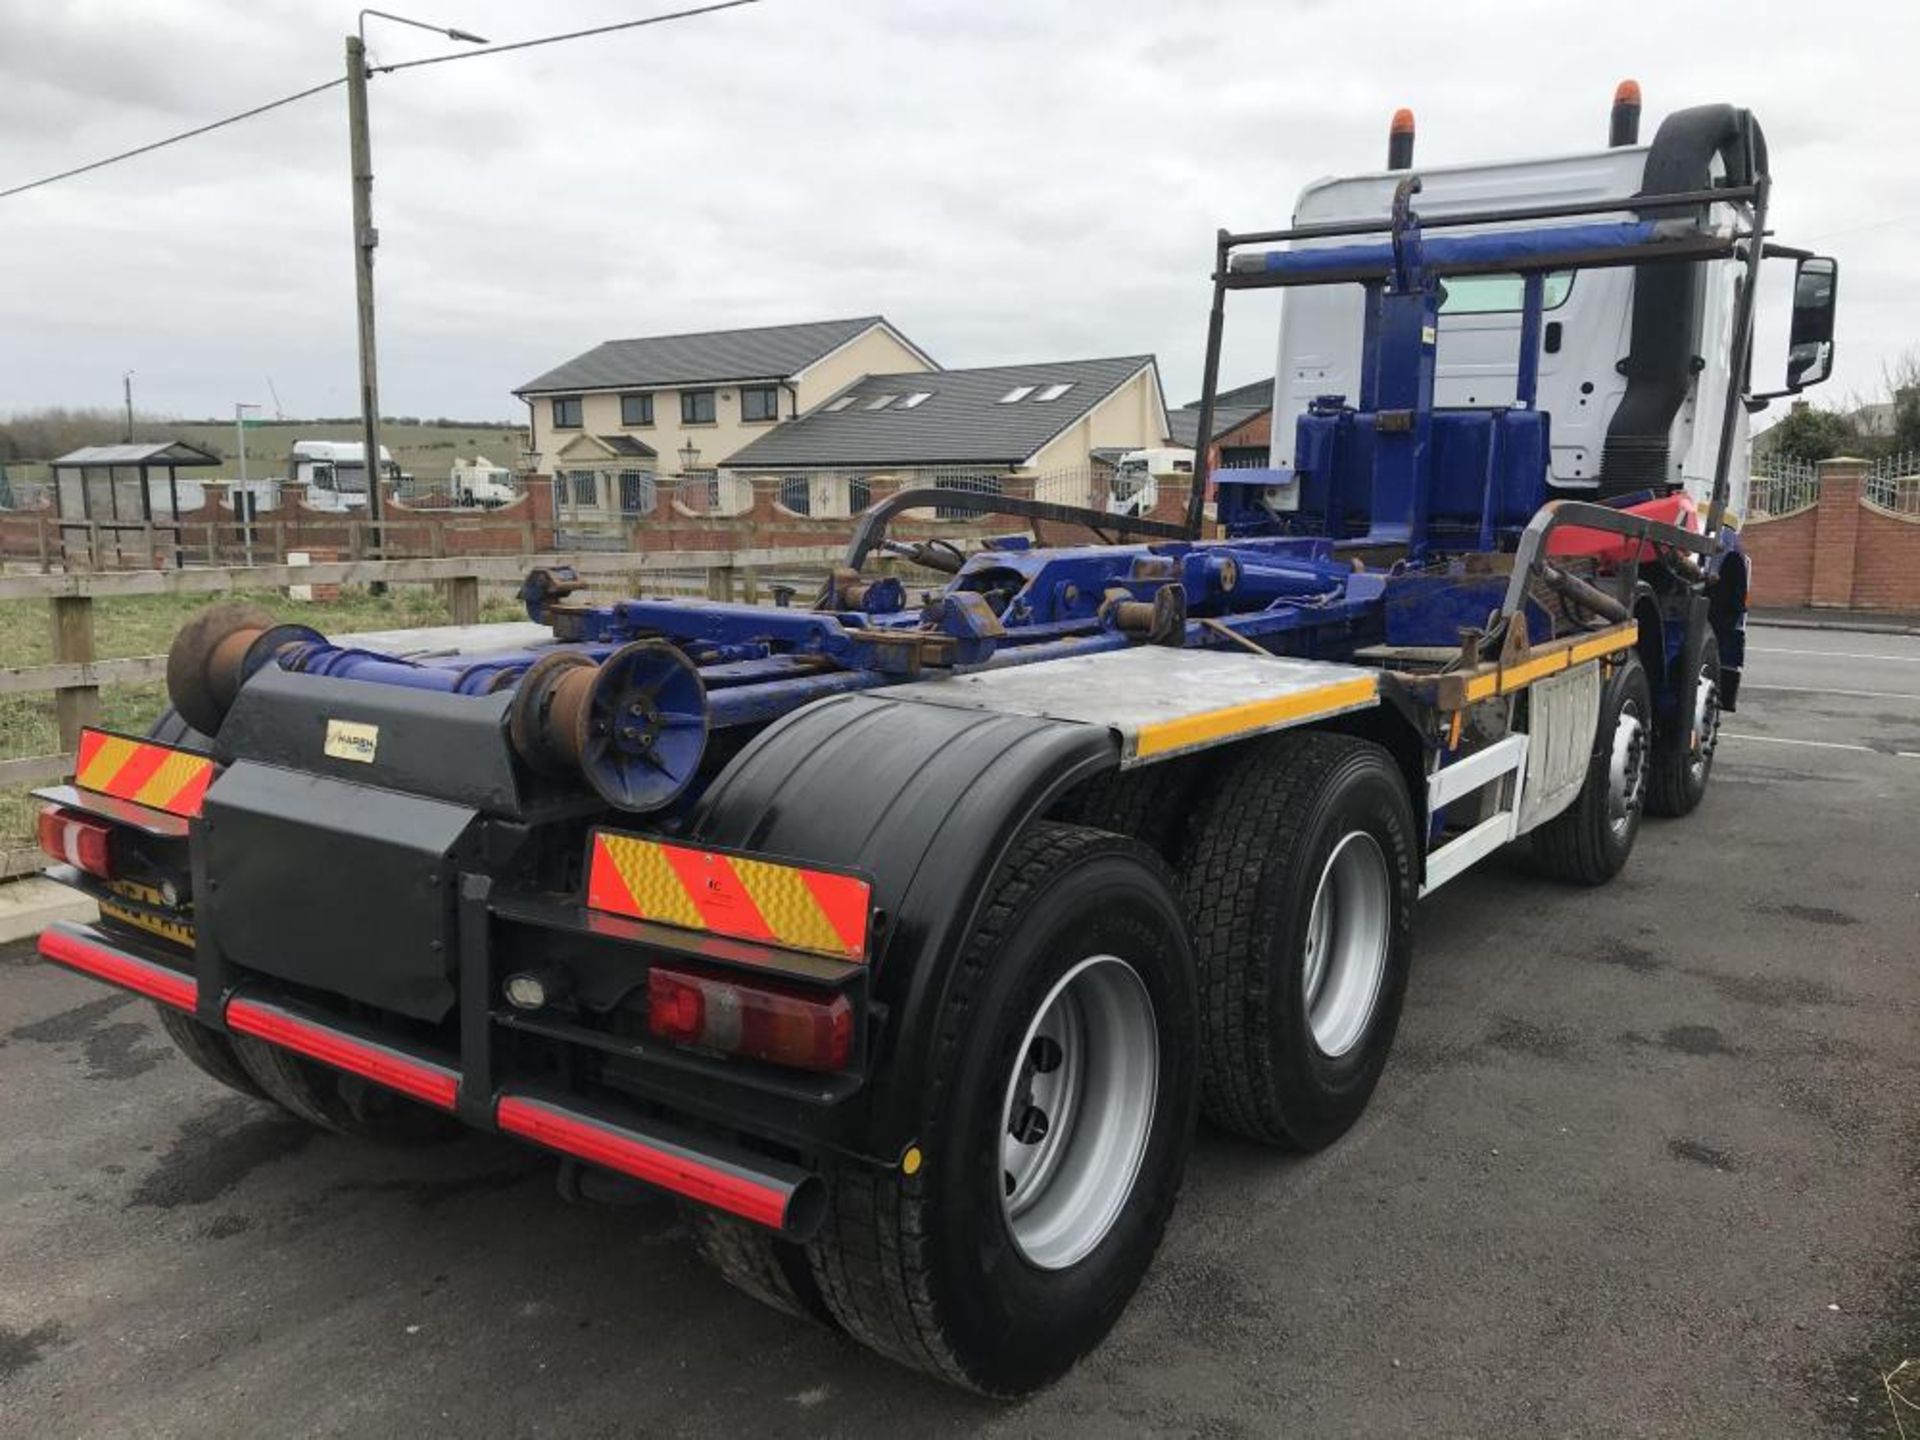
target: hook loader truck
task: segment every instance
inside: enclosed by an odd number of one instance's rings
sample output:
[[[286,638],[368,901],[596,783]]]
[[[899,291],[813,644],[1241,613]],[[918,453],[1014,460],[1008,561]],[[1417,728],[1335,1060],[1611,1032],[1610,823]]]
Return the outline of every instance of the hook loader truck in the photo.
[[[1361,1116],[1389,1061],[1422,898],[1501,847],[1524,841],[1549,878],[1598,886],[1627,865],[1644,812],[1687,817],[1707,794],[1720,715],[1737,704],[1749,567],[1732,523],[1744,474],[1757,284],[1767,261],[1795,266],[1786,394],[1832,369],[1835,265],[1770,238],[1768,150],[1752,112],[1722,104],[1677,111],[1640,143],[1637,94],[1621,95],[1608,147],[1551,159],[1414,169],[1410,117],[1395,124],[1387,169],[1309,186],[1287,227],[1216,237],[1199,435],[1210,435],[1227,300],[1242,290],[1283,289],[1272,464],[1209,476],[1202,446],[1182,514],[1118,515],[1009,494],[910,489],[877,497],[811,609],[589,594],[565,567],[534,569],[521,592],[541,643],[412,660],[371,653],[239,605],[214,606],[183,628],[168,657],[169,708],[146,736],[86,732],[72,783],[41,792],[51,873],[99,902],[98,923],[49,927],[43,957],[152,1000],[177,1047],[213,1079],[337,1133],[407,1142],[478,1127],[558,1153],[573,1178],[612,1172],[681,1197],[705,1255],[740,1289],[958,1386],[1016,1396],[1056,1379],[1111,1328],[1147,1269],[1173,1212],[1198,1117],[1274,1147],[1329,1146]],[[970,551],[891,537],[892,521],[933,506],[1031,523]],[[922,595],[874,563],[892,554],[938,573]]]

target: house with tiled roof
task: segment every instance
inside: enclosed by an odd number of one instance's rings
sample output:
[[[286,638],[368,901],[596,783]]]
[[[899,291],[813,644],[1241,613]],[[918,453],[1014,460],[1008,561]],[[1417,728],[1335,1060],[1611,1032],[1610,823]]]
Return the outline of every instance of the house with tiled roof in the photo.
[[[880,489],[916,487],[999,492],[1014,477],[1038,497],[1076,504],[1093,504],[1091,459],[1096,451],[1163,445],[1169,420],[1154,356],[1131,356],[956,369],[863,375],[799,418],[748,443],[723,461],[723,473],[759,488],[776,487],[784,509],[817,517],[858,513]]]
[[[1265,466],[1269,459],[1274,381],[1268,378],[1218,392],[1210,438],[1209,469]],[[1170,414],[1174,443],[1189,449],[1197,449],[1200,401],[1196,399]],[[1287,437],[1287,452],[1291,451],[1291,437]]]
[[[554,476],[557,513],[564,519],[587,522],[650,515],[658,507],[660,478],[710,472],[731,454],[780,428],[868,374],[937,372],[938,364],[881,315],[847,319],[607,341],[549,370],[512,392],[529,406],[535,470]]]

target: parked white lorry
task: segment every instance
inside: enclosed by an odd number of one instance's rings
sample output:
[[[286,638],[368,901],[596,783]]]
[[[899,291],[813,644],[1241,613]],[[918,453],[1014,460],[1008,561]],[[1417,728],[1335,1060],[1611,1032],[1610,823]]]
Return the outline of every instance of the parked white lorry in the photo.
[[[483,456],[476,455],[472,460],[454,459],[450,480],[450,493],[456,505],[495,508],[510,502],[517,497],[509,469],[488,460]]]
[[[1158,502],[1160,479],[1192,476],[1194,465],[1194,452],[1188,448],[1164,446],[1135,449],[1118,458],[1110,485],[1106,508],[1109,514],[1139,517],[1150,513]]]
[[[306,486],[309,508],[341,511],[361,509],[369,505],[364,446],[361,442],[302,440],[294,443],[289,459],[288,481]],[[382,475],[391,482],[402,477],[386,445],[379,447]]]

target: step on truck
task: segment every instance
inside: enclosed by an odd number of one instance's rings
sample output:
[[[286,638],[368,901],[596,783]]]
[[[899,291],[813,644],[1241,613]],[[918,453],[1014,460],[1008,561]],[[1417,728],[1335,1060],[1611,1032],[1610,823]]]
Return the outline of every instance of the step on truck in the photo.
[[[1356,1123],[1383,1074],[1406,988],[1418,899],[1519,839],[1550,878],[1597,886],[1626,865],[1644,814],[1687,816],[1709,786],[1719,716],[1737,703],[1748,573],[1728,504],[1744,468],[1755,299],[1765,261],[1795,266],[1786,394],[1831,369],[1835,266],[1769,239],[1767,148],[1751,113],[1721,104],[1672,113],[1643,145],[1623,94],[1609,148],[1551,160],[1416,171],[1397,117],[1387,171],[1310,186],[1290,227],[1217,237],[1202,412],[1212,411],[1228,296],[1285,287],[1272,466],[1196,476],[1183,519],[1120,516],[1014,496],[911,489],[876,501],[811,608],[589,596],[567,569],[534,570],[522,597],[552,640],[519,649],[411,659],[374,654],[228,603],[189,622],[168,655],[169,709],[145,736],[87,732],[72,785],[41,791],[51,873],[99,902],[98,924],[55,924],[38,942],[45,958],[151,998],[180,1051],[216,1080],[333,1132],[409,1143],[475,1126],[558,1152],[571,1190],[635,1180],[681,1197],[703,1253],[739,1289],[961,1387],[1014,1396],[1054,1380],[1109,1330],[1141,1280],[1172,1214],[1198,1117],[1274,1147],[1326,1147]],[[972,550],[890,537],[890,521],[932,505],[1031,522]],[[939,573],[912,596],[889,556]]]

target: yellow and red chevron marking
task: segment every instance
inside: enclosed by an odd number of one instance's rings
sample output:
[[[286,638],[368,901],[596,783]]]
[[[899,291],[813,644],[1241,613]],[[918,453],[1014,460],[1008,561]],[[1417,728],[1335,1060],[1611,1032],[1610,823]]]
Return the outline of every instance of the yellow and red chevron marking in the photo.
[[[214,775],[216,766],[209,757],[146,741],[137,740],[91,729],[82,729],[76,761],[75,784],[79,787],[189,818],[199,816],[204,795]]]
[[[594,832],[589,865],[587,904],[595,910],[855,961],[866,959],[872,890],[866,881],[850,876],[670,844],[616,832]]]

